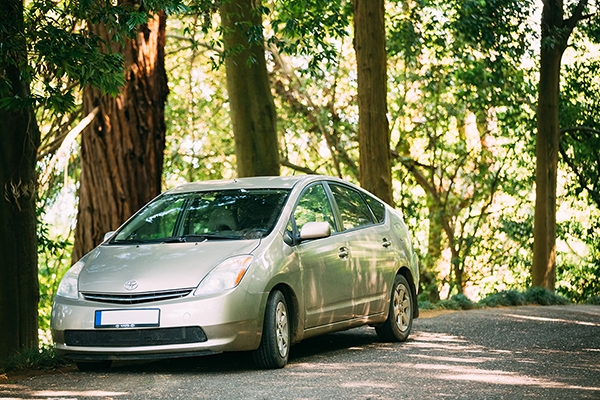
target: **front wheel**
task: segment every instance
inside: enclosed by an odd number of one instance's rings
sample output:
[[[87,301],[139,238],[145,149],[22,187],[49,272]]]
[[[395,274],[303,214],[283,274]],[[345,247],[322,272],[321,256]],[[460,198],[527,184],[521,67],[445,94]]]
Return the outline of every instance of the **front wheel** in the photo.
[[[388,317],[384,324],[375,328],[378,335],[383,341],[396,342],[405,341],[408,337],[412,328],[413,316],[413,300],[408,282],[404,276],[398,274],[395,278],[391,293],[390,305]]]
[[[286,300],[282,292],[276,290],[270,294],[267,303],[262,336],[259,348],[253,352],[253,357],[256,365],[260,368],[268,369],[281,368],[287,364],[289,354],[290,342],[290,331],[289,318]]]

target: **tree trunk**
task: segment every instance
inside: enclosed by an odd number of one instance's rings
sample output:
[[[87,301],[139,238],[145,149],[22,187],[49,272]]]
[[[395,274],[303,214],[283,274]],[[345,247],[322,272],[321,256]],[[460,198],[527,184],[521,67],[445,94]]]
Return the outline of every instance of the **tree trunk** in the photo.
[[[262,36],[262,18],[258,8],[260,1],[254,0],[227,0],[222,3],[220,12],[222,22],[225,53],[226,79],[232,125],[235,141],[238,177],[280,175],[280,164],[276,120],[276,112],[270,87],[266,65],[264,43],[261,35],[257,41],[256,34],[258,26]]]
[[[545,0],[542,16],[542,29],[540,63],[540,73],[538,93],[536,150],[536,196],[534,222],[534,250],[532,270],[532,285],[554,290],[556,274],[556,202],[557,170],[559,143],[558,103],[561,60],[570,32],[564,29],[562,1],[553,2]]]
[[[21,68],[25,66],[27,61],[27,50],[24,38],[23,5],[21,0],[3,0],[0,4],[0,24],[5,28],[0,34],[0,43],[10,46],[11,52],[3,51],[0,60],[0,78],[11,86],[0,88],[2,98],[23,99],[20,105],[0,109],[0,224],[0,362],[24,348],[38,347],[37,316],[39,293],[37,269],[36,200],[36,155],[40,135],[30,100],[29,82],[23,80]]]
[[[429,298],[431,302],[435,303],[440,300],[437,278],[437,264],[442,255],[442,234],[443,230],[442,223],[442,210],[439,204],[431,201],[429,203],[429,220],[428,243],[428,251],[421,265],[420,281],[423,288],[429,291]]]
[[[362,187],[371,192],[389,204],[393,206],[390,159],[390,136],[387,115],[387,84],[385,22],[385,11],[384,0],[354,0],[354,44],[357,61],[358,98],[359,120],[358,132],[359,136],[359,179]]]
[[[74,249],[72,259],[76,261],[101,242],[105,233],[114,230],[142,206],[160,193],[165,137],[164,107],[168,91],[166,74],[164,68],[165,16],[163,12],[139,28],[135,37],[127,41],[121,50],[125,59],[126,85],[117,97],[104,95],[96,89],[87,86],[84,91],[83,115],[87,115],[94,107],[99,106],[98,117],[83,131],[81,147],[81,173],[79,193],[79,204]],[[90,29],[106,40],[110,40],[110,35],[102,25],[93,25]]]

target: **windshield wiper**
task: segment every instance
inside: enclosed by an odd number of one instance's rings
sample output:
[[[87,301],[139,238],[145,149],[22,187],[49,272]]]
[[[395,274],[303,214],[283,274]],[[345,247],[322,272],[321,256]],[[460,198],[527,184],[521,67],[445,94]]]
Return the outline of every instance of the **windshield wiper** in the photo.
[[[238,236],[228,236],[212,234],[188,234],[180,236],[167,238],[158,240],[155,242],[168,244],[175,243],[198,242],[202,242],[210,240],[237,240],[242,239]]]
[[[195,241],[216,240],[236,240],[241,238],[239,236],[223,235],[219,235],[208,233],[204,233],[206,234],[195,234],[183,235],[182,237],[187,240],[191,238],[191,241]]]
[[[107,242],[110,244],[146,244],[150,242],[146,240],[136,239],[121,239],[119,240],[114,240]]]

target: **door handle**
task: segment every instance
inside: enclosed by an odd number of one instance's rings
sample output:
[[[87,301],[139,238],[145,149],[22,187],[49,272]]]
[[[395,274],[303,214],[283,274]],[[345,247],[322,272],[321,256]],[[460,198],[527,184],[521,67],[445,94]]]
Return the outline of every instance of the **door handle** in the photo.
[[[387,248],[391,246],[392,244],[393,243],[386,238],[383,238],[382,242],[382,246],[385,248]]]
[[[345,247],[341,247],[339,250],[338,254],[339,258],[346,260],[349,256],[349,252],[348,248]]]

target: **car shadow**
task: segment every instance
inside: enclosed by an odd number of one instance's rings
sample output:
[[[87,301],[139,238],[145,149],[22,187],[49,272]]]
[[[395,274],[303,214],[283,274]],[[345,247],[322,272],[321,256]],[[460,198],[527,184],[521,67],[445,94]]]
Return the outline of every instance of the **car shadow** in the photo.
[[[109,373],[140,373],[159,372],[183,374],[190,373],[218,373],[252,371],[259,370],[254,364],[251,352],[229,352],[220,354],[198,357],[173,358],[169,359],[152,361],[114,361]],[[332,356],[336,353],[346,351],[354,348],[370,346],[381,342],[373,328],[363,327],[345,331],[332,333],[307,339],[291,347],[288,365],[296,363],[309,361],[313,358],[318,357],[320,361],[325,356]]]

